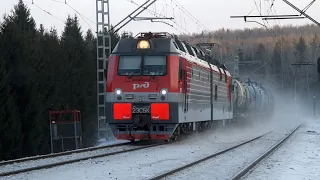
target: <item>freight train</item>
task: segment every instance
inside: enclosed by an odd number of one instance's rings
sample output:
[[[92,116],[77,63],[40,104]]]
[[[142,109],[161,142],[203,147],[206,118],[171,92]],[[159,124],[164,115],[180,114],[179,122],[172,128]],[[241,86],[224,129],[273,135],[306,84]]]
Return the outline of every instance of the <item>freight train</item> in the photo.
[[[121,38],[108,59],[106,67],[106,120],[109,124],[115,137],[132,141],[145,139],[174,140],[181,135],[211,127],[220,122],[227,122],[260,114],[264,115],[272,113],[273,105],[272,94],[257,84],[249,81],[245,82],[232,78],[230,72],[216,61],[202,48],[180,40],[177,36],[166,33],[140,33],[135,37]]]

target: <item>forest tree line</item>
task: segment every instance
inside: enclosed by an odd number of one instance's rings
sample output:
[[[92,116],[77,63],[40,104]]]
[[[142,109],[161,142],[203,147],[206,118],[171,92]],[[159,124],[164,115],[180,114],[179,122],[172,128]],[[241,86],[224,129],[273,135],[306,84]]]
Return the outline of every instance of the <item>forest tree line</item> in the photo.
[[[232,71],[234,65],[232,62],[237,54],[240,61],[240,76],[243,80],[248,77],[253,78],[266,84],[274,86],[279,91],[288,92],[287,95],[293,98],[294,94],[294,81],[296,81],[296,89],[297,97],[299,96],[303,99],[309,101],[315,94],[320,100],[319,85],[317,67],[317,59],[320,58],[320,27],[314,25],[296,26],[275,26],[271,28],[261,28],[238,30],[221,29],[204,34],[181,35],[181,38],[190,40],[194,43],[202,42],[204,39],[208,42],[214,42],[220,44],[214,50],[215,54],[222,62],[226,62],[227,67]]]
[[[5,15],[0,25],[0,161],[3,160],[48,153],[50,152],[49,110],[58,110],[75,109],[81,111],[83,136],[84,145],[89,146],[96,142],[96,127],[97,123],[96,110],[97,99],[96,92],[96,38],[92,31],[89,30],[83,33],[78,21],[77,17],[68,17],[65,22],[65,26],[61,36],[58,36],[57,30],[53,28],[48,30],[41,24],[38,29],[35,21],[31,16],[30,11],[21,0],[14,8],[11,14]],[[112,44],[115,45],[119,39],[119,35],[112,33]]]

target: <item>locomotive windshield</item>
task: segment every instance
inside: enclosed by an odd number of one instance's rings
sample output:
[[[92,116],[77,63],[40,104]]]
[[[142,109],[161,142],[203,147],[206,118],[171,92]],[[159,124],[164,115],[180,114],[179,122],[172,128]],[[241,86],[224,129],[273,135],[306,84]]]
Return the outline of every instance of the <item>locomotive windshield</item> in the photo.
[[[141,69],[142,57],[140,56],[120,56],[119,62],[118,73],[120,75],[140,75],[141,73]]]
[[[166,56],[120,56],[118,70],[118,75],[133,76],[141,75],[146,76],[158,76],[165,75],[167,70],[167,67]]]
[[[144,56],[143,71],[143,75],[162,75],[166,74],[166,57],[164,56]]]

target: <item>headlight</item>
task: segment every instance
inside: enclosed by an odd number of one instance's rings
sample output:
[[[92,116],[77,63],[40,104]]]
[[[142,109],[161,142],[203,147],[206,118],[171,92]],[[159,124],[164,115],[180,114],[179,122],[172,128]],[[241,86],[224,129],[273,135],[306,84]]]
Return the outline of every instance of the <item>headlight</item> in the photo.
[[[168,90],[166,89],[161,89],[160,92],[161,95],[160,98],[163,102],[167,97]]]
[[[115,92],[118,96],[119,95],[122,93],[122,90],[120,89],[116,89]]]
[[[167,91],[168,90],[165,89],[161,90],[161,94],[164,95],[168,94],[167,93]]]

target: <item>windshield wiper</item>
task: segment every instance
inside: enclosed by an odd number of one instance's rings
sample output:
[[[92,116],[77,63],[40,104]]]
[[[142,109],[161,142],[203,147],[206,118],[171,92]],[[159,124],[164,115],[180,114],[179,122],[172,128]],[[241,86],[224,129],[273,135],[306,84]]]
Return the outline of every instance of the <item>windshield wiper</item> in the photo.
[[[136,70],[132,72],[128,75],[128,79],[130,79],[134,76],[139,76],[135,73],[138,73],[139,69],[136,69]],[[142,73],[138,74],[141,75],[141,74]]]

